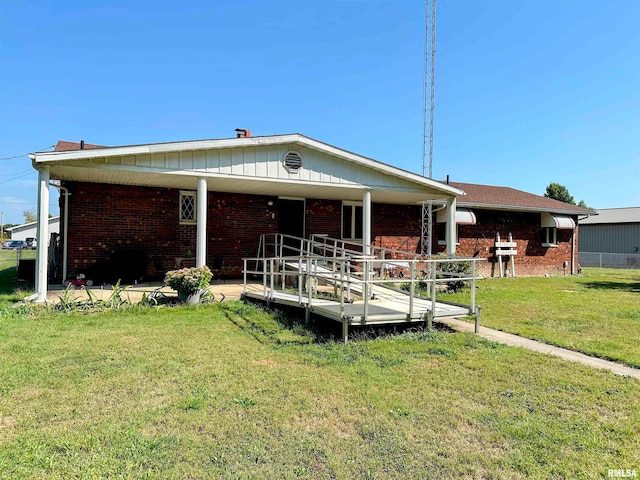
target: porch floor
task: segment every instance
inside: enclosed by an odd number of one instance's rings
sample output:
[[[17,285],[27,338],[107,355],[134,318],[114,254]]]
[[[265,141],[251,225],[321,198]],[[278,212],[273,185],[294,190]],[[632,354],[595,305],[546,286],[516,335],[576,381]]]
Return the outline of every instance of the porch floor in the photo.
[[[216,301],[223,301],[236,300],[241,298],[243,291],[243,284],[242,280],[234,279],[226,279],[218,284],[214,279],[214,284],[209,287],[209,291],[213,293]],[[163,282],[147,282],[134,285],[124,286],[124,296],[129,298],[131,302],[135,303],[140,301],[143,295],[158,290],[167,296],[177,296],[177,293],[168,286],[163,286]],[[113,290],[111,285],[95,285],[91,287],[78,287],[71,290],[75,298],[79,300],[86,299],[87,295],[83,289],[87,288],[97,299],[104,300],[108,299]],[[47,293],[47,302],[51,303],[55,303],[59,301],[65,287],[61,285],[49,285],[49,289]]]

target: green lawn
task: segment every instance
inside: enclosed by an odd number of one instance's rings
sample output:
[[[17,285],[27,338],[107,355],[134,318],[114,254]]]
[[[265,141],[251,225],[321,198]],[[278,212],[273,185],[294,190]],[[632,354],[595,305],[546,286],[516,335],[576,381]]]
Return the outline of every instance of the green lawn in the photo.
[[[633,366],[640,367],[640,270],[608,269],[585,269],[581,276],[553,277],[533,277],[494,279],[486,279],[478,282],[476,301],[482,308],[482,325],[600,357],[614,360]],[[458,295],[446,296],[452,299],[463,298]]]
[[[409,333],[383,338],[351,341],[347,346],[310,337],[298,327],[284,328],[273,316],[239,302],[194,307],[142,309],[86,315],[26,315],[10,307],[0,315],[0,478],[453,478],[606,478],[608,468],[640,469],[640,382],[534,353],[487,342],[474,335],[448,332]]]
[[[25,285],[19,285],[16,281],[17,251],[0,249],[0,308],[9,304],[17,302],[26,296],[24,289]],[[22,258],[35,258],[36,250],[22,250]],[[16,288],[20,290],[18,293],[15,292]]]

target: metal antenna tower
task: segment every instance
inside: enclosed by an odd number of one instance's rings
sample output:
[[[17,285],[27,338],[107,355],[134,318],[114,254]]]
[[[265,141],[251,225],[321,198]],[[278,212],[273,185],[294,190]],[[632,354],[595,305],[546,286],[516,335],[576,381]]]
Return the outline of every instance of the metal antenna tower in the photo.
[[[426,19],[425,52],[423,122],[422,175],[432,179],[433,151],[433,146],[435,83],[436,28],[436,0],[426,0]],[[433,201],[422,201],[421,230],[421,255],[432,255],[433,223],[432,219],[433,213]]]

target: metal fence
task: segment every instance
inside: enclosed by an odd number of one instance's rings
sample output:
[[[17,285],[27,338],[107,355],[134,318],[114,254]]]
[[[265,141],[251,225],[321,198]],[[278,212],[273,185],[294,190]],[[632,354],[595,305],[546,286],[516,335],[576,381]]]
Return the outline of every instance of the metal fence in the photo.
[[[17,269],[18,264],[20,259],[23,258],[23,249],[0,249],[0,270],[11,268]]]
[[[581,267],[594,267],[617,268],[640,269],[640,254],[612,253],[588,252],[579,252],[579,263]]]
[[[34,250],[20,249],[0,249],[0,272],[4,272],[8,275],[14,275],[8,272],[17,272],[17,278],[33,282],[33,280],[35,273],[35,261],[36,251]]]

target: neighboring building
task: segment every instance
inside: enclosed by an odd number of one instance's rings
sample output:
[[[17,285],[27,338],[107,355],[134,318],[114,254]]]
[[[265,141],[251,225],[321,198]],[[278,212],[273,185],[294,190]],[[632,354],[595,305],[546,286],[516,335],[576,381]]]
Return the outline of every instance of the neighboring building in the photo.
[[[579,244],[580,252],[580,262],[582,266],[624,268],[640,268],[640,207],[630,207],[627,208],[600,209],[597,216],[581,219],[579,223],[581,232]]]
[[[597,209],[598,215],[582,219],[579,222],[581,232],[579,246],[581,252],[618,253],[640,253],[640,207]]]
[[[37,222],[31,222],[9,228],[6,230],[11,233],[11,240],[20,240],[25,241],[28,239],[37,239]],[[59,234],[60,230],[60,217],[58,216],[49,218],[48,229],[49,234],[54,233]]]
[[[466,195],[457,197],[457,255],[485,258],[489,261],[478,264],[485,276],[499,276],[500,269],[495,251],[515,250],[514,263],[516,275],[542,275],[573,274],[578,272],[578,218],[587,215],[595,215],[594,211],[545,197],[506,187],[450,182],[451,185],[464,191]],[[436,212],[436,236],[441,245],[444,219],[441,212]],[[507,242],[510,233],[516,246],[496,248],[496,237],[499,233],[501,242]],[[504,274],[511,266],[510,255],[502,256]]]
[[[63,238],[63,276],[72,277],[79,273],[91,275],[94,281],[121,279],[126,282],[141,278],[158,279],[193,252],[195,265],[212,265],[217,257],[223,257],[227,276],[241,276],[244,258],[255,256],[261,235],[279,233],[308,237],[314,234],[393,246],[420,233],[421,202],[429,200],[444,202],[450,214],[448,250],[455,253],[454,222],[456,196],[464,193],[459,189],[298,134],[251,137],[247,130],[239,130],[236,138],[113,147],[103,147],[60,142],[55,152],[38,153],[31,156],[39,175],[39,219],[48,214],[49,180],[60,180],[62,222],[68,226],[68,238]],[[46,292],[47,250],[38,247],[37,299],[42,301]]]

